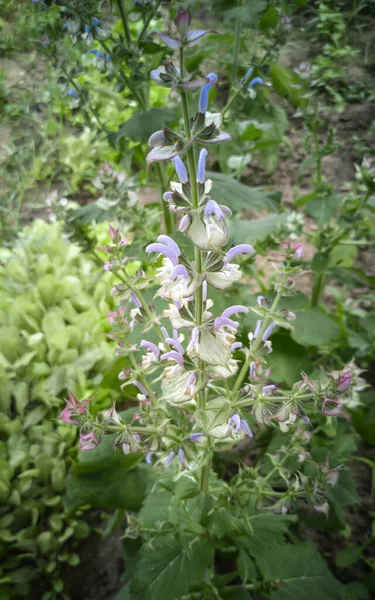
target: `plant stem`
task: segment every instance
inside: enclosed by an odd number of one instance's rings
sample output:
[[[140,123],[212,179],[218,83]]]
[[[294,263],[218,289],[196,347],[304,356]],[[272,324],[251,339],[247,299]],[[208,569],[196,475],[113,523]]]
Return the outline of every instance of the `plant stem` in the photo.
[[[196,211],[199,207],[199,200],[195,159],[193,147],[190,147],[187,152],[188,166],[192,205]],[[203,315],[203,293],[202,284],[198,288],[195,295],[195,323],[198,328],[202,325]],[[188,106],[186,93],[180,89],[186,139],[191,140],[191,132]],[[208,462],[203,465],[201,475],[201,490],[206,493],[208,492],[209,474],[210,474],[212,458],[211,453]],[[194,246],[195,262],[195,267],[198,277],[202,272],[202,253],[200,249]],[[202,410],[205,405],[205,394],[203,389],[198,394],[198,405]],[[184,50],[182,46],[180,49],[180,72],[182,78],[184,71]]]
[[[232,391],[232,396],[235,397],[239,390],[245,378],[251,361],[254,357],[259,347],[262,342],[262,337],[270,323],[273,314],[281,298],[282,294],[281,288],[277,293],[270,310],[266,316],[260,330],[258,335],[251,349],[251,351],[246,359],[238,376]]]
[[[318,307],[326,285],[328,276],[328,272],[329,271],[325,270],[321,273],[320,273],[314,285],[312,294],[311,305],[313,307]]]
[[[142,29],[138,38],[137,43],[138,44],[141,42],[147,31],[148,26],[155,15],[161,3],[161,0],[155,3],[153,10],[151,10],[148,16],[145,21]]]
[[[130,31],[129,29],[127,17],[125,4],[123,0],[117,0],[118,7],[119,9],[123,27],[125,37],[127,44],[129,50],[131,46],[131,40]]]
[[[233,58],[232,73],[232,77],[233,81],[236,81],[237,77],[238,65],[238,60],[240,41],[241,23],[240,18],[236,20],[234,35],[234,41]]]
[[[314,128],[313,133],[313,137],[315,149],[316,161],[316,177],[317,185],[320,186],[322,182],[322,158],[320,152],[320,147],[318,133],[316,128]]]

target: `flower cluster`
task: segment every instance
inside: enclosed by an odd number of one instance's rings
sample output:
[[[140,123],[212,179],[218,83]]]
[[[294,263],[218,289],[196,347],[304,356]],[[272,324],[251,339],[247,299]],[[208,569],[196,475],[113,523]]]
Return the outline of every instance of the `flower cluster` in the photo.
[[[180,64],[178,68],[170,62],[150,75],[160,85],[177,88],[180,94],[185,126],[184,131],[174,131],[166,127],[151,136],[148,162],[168,160],[173,162],[178,181],[172,181],[163,198],[178,220],[178,230],[185,236],[186,244],[178,244],[172,237],[162,234],[146,246],[146,253],[157,261],[155,280],[158,286],[156,295],[166,301],[164,312],[159,315],[145,298],[144,291],[154,282],[141,270],[131,277],[125,268],[129,260],[127,239],[122,239],[119,229],[110,228],[111,245],[104,247],[110,258],[103,268],[119,275],[121,282],[116,283],[112,291],[118,302],[118,309],[108,315],[114,330],[113,337],[119,341],[117,355],[126,358],[126,365],[119,375],[123,387],[132,385],[137,388],[139,407],[131,423],[127,423],[113,407],[94,419],[89,416],[86,400],[80,405],[70,398],[61,418],[81,427],[81,448],[87,450],[98,444],[106,433],[116,433],[115,444],[125,452],[144,452],[147,462],[167,467],[174,461],[200,481],[202,491],[207,491],[212,453],[232,446],[244,439],[251,439],[266,425],[301,434],[311,427],[310,415],[318,409],[327,416],[337,416],[341,410],[340,395],[345,394],[350,384],[350,373],[333,377],[326,386],[305,377],[289,390],[279,389],[270,379],[267,357],[272,351],[272,336],[276,328],[291,328],[296,315],[280,304],[283,297],[294,294],[293,278],[301,272],[299,263],[304,247],[294,242],[282,243],[283,259],[277,267],[272,300],[259,296],[255,306],[234,305],[215,315],[211,289],[223,290],[241,278],[240,260],[255,260],[255,253],[250,243],[228,247],[227,219],[232,213],[227,206],[219,204],[211,197],[212,181],[206,178],[207,150],[204,146],[196,156],[195,147],[225,141],[231,138],[220,130],[220,115],[208,114],[209,92],[218,79],[214,73],[195,81],[184,69],[184,49],[201,39],[208,31],[189,31],[191,16],[181,8],[175,20],[178,35],[155,34],[171,48],[180,50]],[[199,89],[200,93],[197,114],[190,119],[186,94]],[[243,333],[245,322],[252,312],[257,318],[256,326],[246,337]],[[139,344],[130,343],[126,334],[132,330],[140,333]],[[249,85],[262,82],[256,77]],[[286,501],[281,508],[289,510]]]

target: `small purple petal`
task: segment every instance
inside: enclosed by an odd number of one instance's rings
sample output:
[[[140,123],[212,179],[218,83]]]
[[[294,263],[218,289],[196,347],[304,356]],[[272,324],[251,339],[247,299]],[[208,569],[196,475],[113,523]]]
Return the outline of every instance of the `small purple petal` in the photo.
[[[178,257],[181,253],[180,249],[177,244],[173,239],[166,235],[159,235],[157,239],[159,243],[160,242],[166,245],[172,249]]]
[[[142,305],[136,294],[133,292],[130,293],[130,298],[133,303],[134,303],[136,307],[141,308]]]
[[[243,79],[245,81],[246,81],[250,78],[253,71],[253,69],[251,66],[246,73]]]
[[[271,323],[267,328],[262,337],[262,341],[265,342],[266,342],[268,338],[276,326],[276,324],[275,323]]]
[[[187,389],[194,384],[197,378],[194,372],[191,372],[189,376],[186,385],[186,389]]]
[[[163,194],[163,197],[164,201],[169,202],[171,202],[173,199],[173,193],[169,191]]]
[[[302,420],[305,424],[310,425],[311,425],[311,420],[310,422],[309,416],[308,418],[305,414],[302,418]]]
[[[194,442],[198,440],[201,438],[205,437],[206,436],[202,433],[194,433],[190,435],[190,439],[193,443]]]
[[[201,89],[198,109],[199,113],[204,114],[207,112],[208,104],[209,92],[212,86],[209,82],[208,84],[204,85]]]
[[[232,212],[230,208],[224,205],[220,205],[222,204],[219,205],[221,209],[225,216],[231,217],[232,216]]]
[[[130,452],[130,447],[129,443],[125,442],[122,444],[122,448],[125,455],[128,455]]]
[[[248,424],[245,420],[241,420],[241,429],[248,437],[252,438],[253,436],[253,435],[250,428]]]
[[[146,340],[142,340],[140,343],[140,347],[149,349],[150,351],[154,353],[156,357],[158,357],[160,353],[160,351],[158,347],[153,343]]]
[[[183,449],[180,449],[178,452],[178,454],[181,465],[186,465],[186,459],[185,454]]]
[[[228,318],[224,317],[219,317],[215,319],[214,324],[215,329],[217,330],[221,327],[226,326],[228,326],[232,328],[237,329],[239,325],[238,323]]]
[[[250,388],[250,386],[248,385],[246,385],[242,388],[245,393],[248,393]]]
[[[262,306],[265,300],[264,296],[261,295],[257,297],[257,304],[260,306]]]
[[[256,327],[254,331],[253,337],[255,340],[258,336],[261,328],[262,321],[261,320],[257,320],[257,322]]]
[[[154,253],[162,254],[169,258],[174,265],[178,265],[178,257],[174,251],[168,246],[164,244],[160,243],[152,243],[146,247],[146,252],[149,254],[156,252]]]
[[[176,279],[179,275],[187,279],[189,278],[189,274],[185,266],[180,264],[177,265],[177,266],[173,268],[170,274],[169,279],[172,280]]]
[[[187,46],[191,46],[189,47],[196,45],[202,37],[210,33],[217,33],[213,30],[193,30],[195,31],[191,31],[187,32],[184,38],[186,47]]]
[[[262,389],[262,393],[267,393],[276,389],[277,389],[275,385],[271,384],[271,385],[264,386]]]
[[[177,175],[178,175],[179,179],[182,184],[186,184],[189,180],[186,168],[183,162],[179,156],[177,156],[171,161],[174,163]]]
[[[184,354],[184,350],[182,346],[179,341],[173,338],[168,338],[170,337],[166,338],[166,342],[171,346],[175,348],[179,354],[183,355]]]
[[[255,77],[250,83],[248,87],[248,89],[250,89],[256,85],[258,84],[262,84],[263,82],[263,80],[259,77]]]
[[[203,148],[200,153],[199,157],[197,173],[197,181],[202,184],[204,184],[205,180],[205,166],[206,158],[208,154],[207,149]]]
[[[241,244],[236,246],[235,246],[229,250],[226,254],[224,258],[224,262],[225,264],[229,262],[236,256],[240,254],[247,254],[251,253],[252,254],[255,252],[252,246],[251,246],[247,244]]]
[[[148,452],[150,453],[147,453],[145,458],[145,462],[150,465],[152,464],[152,457],[153,453],[152,452]]]
[[[210,199],[207,203],[204,210],[204,214],[206,218],[209,218],[213,213],[217,219],[221,220],[225,219],[223,213],[218,204],[214,200]]]
[[[158,147],[166,143],[166,139],[165,135],[163,131],[157,131],[151,135],[148,141],[149,145],[153,148]]]
[[[172,351],[170,352],[165,353],[159,358],[162,360],[174,360],[180,364],[181,365],[183,365],[183,358],[180,353]]]
[[[177,49],[181,47],[181,41],[176,38],[170,36],[166,34],[155,32],[152,34],[160,38],[169,48],[173,49]]]
[[[143,385],[137,381],[134,381],[132,382],[135,387],[137,387],[142,394],[147,397],[148,396],[148,392],[147,391]]]
[[[179,224],[179,231],[182,232],[183,232],[189,227],[190,223],[190,215],[186,214],[181,220]]]
[[[230,423],[238,433],[241,427],[241,421],[240,417],[236,412],[229,420]]]
[[[234,343],[233,343],[231,347],[231,351],[233,351],[241,348],[242,347],[242,343],[240,342],[236,342]]]
[[[167,468],[173,460],[175,456],[175,453],[172,451],[167,457],[164,462],[164,467]]]
[[[229,307],[222,313],[222,317],[230,317],[235,314],[244,313],[248,313],[248,309],[245,306],[241,305],[234,305],[230,307]]]

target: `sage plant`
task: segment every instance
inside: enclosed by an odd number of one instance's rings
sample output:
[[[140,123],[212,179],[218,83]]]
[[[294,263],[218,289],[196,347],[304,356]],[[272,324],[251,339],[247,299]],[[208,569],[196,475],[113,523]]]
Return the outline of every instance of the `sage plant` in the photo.
[[[171,61],[150,74],[157,83],[179,90],[183,115],[183,130],[174,131],[166,127],[151,136],[148,162],[173,161],[177,178],[164,193],[164,200],[175,214],[186,241],[183,246],[163,233],[145,249],[156,265],[157,297],[165,301],[164,311],[159,315],[145,298],[144,291],[156,283],[142,271],[130,276],[126,265],[132,259],[130,240],[122,238],[119,229],[110,226],[111,243],[105,248],[109,258],[104,268],[119,277],[112,291],[119,307],[108,316],[113,328],[112,337],[118,341],[117,355],[124,358],[124,368],[119,375],[123,387],[132,385],[137,387],[139,406],[130,423],[125,421],[114,406],[92,418],[88,400],[78,402],[72,394],[60,418],[80,428],[82,451],[98,447],[105,435],[113,433],[116,451],[139,454],[160,473],[156,483],[170,494],[169,518],[157,502],[153,509],[152,525],[143,508],[139,517],[129,515],[126,536],[141,536],[159,550],[160,565],[152,568],[162,570],[163,555],[177,544],[186,550],[193,574],[182,582],[177,576],[172,593],[154,588],[151,596],[140,592],[149,575],[139,571],[131,585],[131,598],[180,598],[194,589],[188,598],[221,597],[202,594],[203,589],[217,590],[214,563],[215,552],[237,544],[237,537],[254,535],[254,518],[260,512],[289,513],[302,500],[322,512],[327,513],[326,489],[337,482],[339,469],[314,463],[307,447],[314,432],[313,417],[317,410],[332,418],[342,413],[340,398],[350,386],[350,373],[338,374],[324,385],[302,374],[302,379],[289,390],[279,389],[271,382],[266,358],[272,351],[272,334],[278,327],[291,328],[295,315],[282,305],[284,298],[294,294],[293,278],[301,272],[302,245],[287,241],[281,248],[282,258],[276,268],[272,300],[259,296],[254,306],[231,305],[218,315],[210,297],[212,290],[225,290],[241,278],[241,260],[256,257],[250,243],[228,247],[227,219],[232,211],[210,198],[212,182],[206,178],[207,146],[230,141],[230,136],[221,130],[220,114],[208,112],[209,94],[219,77],[213,73],[197,80],[185,69],[185,49],[207,35],[208,31],[190,31],[191,13],[180,9],[175,20],[177,35],[157,34],[161,40],[180,54],[177,66]],[[226,452],[240,443],[248,449],[249,458],[228,477],[221,480],[212,466],[220,452]],[[257,449],[257,441],[268,427],[284,432],[286,441],[267,460],[271,461],[265,472],[265,458]],[[239,333],[250,311],[257,315],[256,328],[246,336]],[[187,95],[200,89],[197,113],[190,115]],[[142,325],[142,339],[131,343],[129,335]],[[258,583],[250,583],[241,575],[245,589],[253,589]]]

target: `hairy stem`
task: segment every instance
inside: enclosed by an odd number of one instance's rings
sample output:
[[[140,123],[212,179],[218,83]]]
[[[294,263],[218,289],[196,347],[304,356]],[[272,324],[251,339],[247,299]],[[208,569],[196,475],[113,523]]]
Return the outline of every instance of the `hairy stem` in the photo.
[[[270,324],[274,313],[281,298],[282,294],[281,288],[277,293],[270,310],[266,316],[256,339],[246,360],[243,365],[241,370],[238,376],[232,391],[232,396],[235,397],[239,390],[245,378],[249,368],[250,363],[255,356],[262,342],[262,338],[267,328]]]

